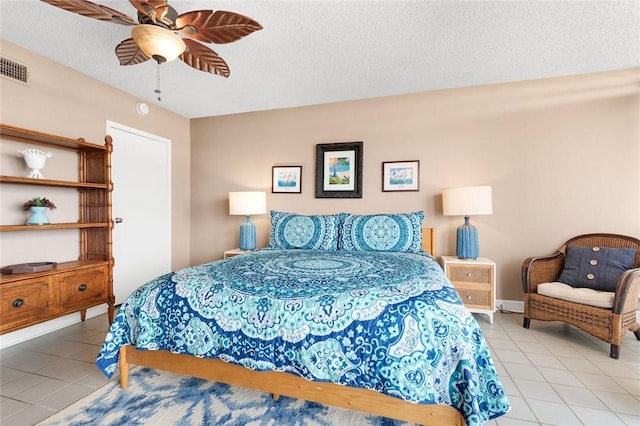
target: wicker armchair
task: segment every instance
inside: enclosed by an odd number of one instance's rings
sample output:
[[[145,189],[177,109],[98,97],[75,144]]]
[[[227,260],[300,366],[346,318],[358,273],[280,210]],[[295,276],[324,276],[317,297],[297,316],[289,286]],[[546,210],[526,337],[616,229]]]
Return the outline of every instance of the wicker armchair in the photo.
[[[524,295],[524,315],[523,328],[529,328],[531,319],[546,321],[562,321],[577,327],[598,338],[611,344],[610,358],[618,359],[620,347],[623,338],[628,331],[634,332],[636,338],[640,341],[640,325],[636,320],[636,314],[640,292],[640,240],[627,236],[611,234],[588,234],[575,237],[569,240],[551,256],[531,257],[525,260],[522,267],[522,280]],[[556,282],[563,268],[567,246],[621,248],[638,248],[632,268],[623,273],[618,279],[612,308],[608,309],[559,299],[539,294],[536,289],[540,283]]]

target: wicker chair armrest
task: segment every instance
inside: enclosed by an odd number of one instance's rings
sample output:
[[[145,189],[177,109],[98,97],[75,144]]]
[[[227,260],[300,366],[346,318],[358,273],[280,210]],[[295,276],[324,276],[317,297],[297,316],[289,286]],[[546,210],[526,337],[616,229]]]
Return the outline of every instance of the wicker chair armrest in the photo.
[[[613,309],[613,313],[619,314],[636,311],[638,304],[638,298],[640,295],[640,268],[636,268],[625,271],[618,280],[615,293]]]
[[[535,293],[537,290],[537,284],[555,281],[559,276],[563,268],[565,255],[562,252],[558,251],[553,254],[548,256],[529,257],[523,262],[522,269],[522,282],[524,294]]]

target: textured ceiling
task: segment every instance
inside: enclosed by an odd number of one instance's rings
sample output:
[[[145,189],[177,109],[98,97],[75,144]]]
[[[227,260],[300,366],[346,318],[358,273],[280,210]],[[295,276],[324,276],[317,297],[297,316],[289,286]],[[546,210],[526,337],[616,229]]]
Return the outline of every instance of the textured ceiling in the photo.
[[[210,45],[229,65],[232,74],[228,79],[196,70],[177,60],[160,67],[161,102],[156,100],[156,64],[152,61],[125,67],[119,65],[113,49],[122,40],[130,37],[130,27],[104,22],[74,14],[35,0],[0,0],[0,37],[8,40],[127,92],[149,103],[156,103],[187,118],[193,118],[453,88],[629,68],[640,66],[640,1],[399,1],[279,0],[189,1],[175,0],[169,3],[180,13],[201,9],[228,10],[246,15],[261,23],[265,28],[231,44]],[[135,9],[127,0],[96,2],[135,17]]]

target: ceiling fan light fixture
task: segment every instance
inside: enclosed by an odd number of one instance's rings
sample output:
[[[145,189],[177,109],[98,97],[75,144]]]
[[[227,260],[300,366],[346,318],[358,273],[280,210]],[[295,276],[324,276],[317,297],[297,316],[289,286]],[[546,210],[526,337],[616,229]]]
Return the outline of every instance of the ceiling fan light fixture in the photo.
[[[144,24],[133,27],[131,31],[132,37],[144,53],[149,57],[160,63],[173,61],[184,52],[186,46],[181,37],[169,30],[156,25]]]

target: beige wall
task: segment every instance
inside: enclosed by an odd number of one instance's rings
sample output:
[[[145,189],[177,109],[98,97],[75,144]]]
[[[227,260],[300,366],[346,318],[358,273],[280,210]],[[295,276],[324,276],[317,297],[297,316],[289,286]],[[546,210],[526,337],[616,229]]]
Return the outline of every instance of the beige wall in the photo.
[[[228,217],[227,194],[233,190],[257,189],[268,191],[268,208],[309,214],[345,211],[361,213],[425,210],[425,225],[438,227],[438,253],[455,253],[455,230],[463,218],[443,217],[440,194],[443,188],[475,184],[492,185],[494,193],[494,215],[471,218],[480,233],[481,254],[498,262],[498,299],[521,300],[519,272],[522,260],[529,255],[548,253],[572,235],[587,232],[614,232],[640,236],[640,73],[638,69],[573,77],[453,90],[324,105],[188,120],[152,104],[148,116],[139,116],[134,109],[138,99],[3,40],[1,55],[30,65],[30,87],[0,79],[0,122],[101,143],[107,119],[172,140],[172,265],[173,269],[222,257],[223,250],[236,247],[240,217]],[[316,143],[364,141],[364,198],[352,200],[314,199]],[[418,159],[421,163],[420,193],[381,193],[381,162]],[[270,194],[272,165],[303,165],[303,194]],[[258,226],[260,245],[267,245],[268,215],[254,218]]]
[[[455,254],[455,229],[464,219],[442,216],[441,193],[444,188],[471,185],[492,185],[494,214],[470,219],[479,228],[481,256],[492,258],[498,265],[498,300],[521,300],[520,267],[525,257],[550,253],[572,235],[591,232],[623,233],[640,237],[640,69],[599,74],[424,93],[375,99],[191,120],[191,264],[220,258],[224,250],[237,247],[238,227],[244,218],[228,216],[228,192],[238,190],[267,190],[269,209],[311,214],[347,211],[357,213],[425,211],[425,226],[438,227],[438,254]],[[315,145],[319,143],[364,141],[363,199],[315,199]],[[381,162],[396,160],[420,160],[420,192],[381,193]],[[275,165],[303,165],[302,194],[271,194],[271,168]],[[253,218],[258,228],[259,247],[268,244],[268,215]]]
[[[0,78],[0,121],[6,124],[73,138],[83,137],[88,141],[100,144],[104,143],[106,121],[109,120],[172,140],[172,268],[188,266],[190,258],[189,247],[190,196],[189,185],[190,137],[189,120],[155,105],[150,105],[150,113],[146,116],[139,115],[136,111],[137,98],[22,48],[5,40],[0,40],[2,56],[29,65],[29,86]],[[5,265],[19,261],[29,249],[29,244],[11,245],[11,250],[3,247],[1,264]],[[12,217],[16,213],[8,210],[14,207],[1,203],[0,212],[3,218]],[[2,145],[2,156],[15,155],[15,151],[7,152]],[[29,237],[21,233],[19,239],[26,242]],[[1,236],[4,240],[12,238],[7,234]],[[50,234],[42,238],[51,238]]]

